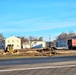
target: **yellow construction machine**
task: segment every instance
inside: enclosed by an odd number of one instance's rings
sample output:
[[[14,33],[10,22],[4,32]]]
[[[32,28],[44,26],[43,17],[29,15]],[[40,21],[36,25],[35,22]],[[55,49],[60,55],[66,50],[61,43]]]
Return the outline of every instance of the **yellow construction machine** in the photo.
[[[13,54],[17,53],[17,50],[14,50],[14,45],[10,44],[11,45],[7,45],[5,52],[7,54]]]

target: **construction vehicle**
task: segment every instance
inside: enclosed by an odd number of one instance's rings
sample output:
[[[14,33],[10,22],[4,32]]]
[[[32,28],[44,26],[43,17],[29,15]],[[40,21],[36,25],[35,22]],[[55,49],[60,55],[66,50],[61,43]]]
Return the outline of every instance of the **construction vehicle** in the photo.
[[[14,45],[7,45],[5,52],[8,52],[12,50],[13,52],[14,48]]]
[[[19,52],[16,50],[14,50],[14,45],[10,44],[9,46],[8,44],[5,50],[5,53],[7,54],[10,53],[8,54],[13,54]]]

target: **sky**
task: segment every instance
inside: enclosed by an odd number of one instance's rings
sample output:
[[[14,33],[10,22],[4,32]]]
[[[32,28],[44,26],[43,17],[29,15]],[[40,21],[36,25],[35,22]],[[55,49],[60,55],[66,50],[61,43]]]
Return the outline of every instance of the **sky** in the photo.
[[[67,32],[72,31],[76,32],[76,0],[0,0],[0,33],[1,33],[7,38],[11,36],[23,36],[27,37],[32,36],[39,38],[37,37],[43,37],[45,41],[48,41],[50,36],[51,40],[57,39],[56,38],[57,36],[63,32]]]

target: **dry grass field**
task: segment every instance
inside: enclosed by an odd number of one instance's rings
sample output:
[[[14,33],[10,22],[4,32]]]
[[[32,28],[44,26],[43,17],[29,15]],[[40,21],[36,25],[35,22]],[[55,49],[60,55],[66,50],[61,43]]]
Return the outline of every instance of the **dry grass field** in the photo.
[[[43,49],[19,49],[21,50],[17,50],[17,52],[13,53],[12,51],[4,53],[4,51],[2,50],[0,50],[0,59],[5,59],[18,58],[28,58],[35,57],[39,57],[52,56],[57,56],[61,55],[59,56],[63,55],[61,56],[66,55],[76,55],[76,50],[53,50],[57,53],[56,54],[52,54],[51,50]]]

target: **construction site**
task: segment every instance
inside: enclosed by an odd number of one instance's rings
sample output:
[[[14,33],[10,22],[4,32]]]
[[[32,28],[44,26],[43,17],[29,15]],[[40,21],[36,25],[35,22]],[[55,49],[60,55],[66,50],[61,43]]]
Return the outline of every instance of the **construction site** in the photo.
[[[35,57],[50,56],[54,56],[58,55],[56,56],[61,55],[76,55],[76,50],[75,47],[76,49],[76,38],[72,38],[68,40],[67,39],[67,43],[64,39],[61,39],[57,40],[57,47],[55,46],[54,45],[52,42],[46,42],[41,39],[43,38],[37,39],[39,40],[34,39],[30,41],[31,40],[27,41],[26,42],[26,38],[22,37],[22,39],[18,37],[12,36],[8,38],[3,41],[1,41],[0,48],[3,48],[1,49],[0,50],[0,55],[1,59],[3,57],[19,57],[17,58],[22,57]],[[74,51],[73,49],[74,49],[75,49]]]
[[[32,49],[34,48],[26,49],[20,49],[16,50],[18,49],[14,50],[13,45],[8,45],[6,49],[7,50],[0,50],[0,56],[3,60],[4,57],[4,59],[11,58],[22,58],[35,57],[39,57],[52,56],[57,56],[61,55],[59,56],[64,55],[76,55],[76,50],[63,50],[65,49],[61,50],[55,49],[54,47],[50,48],[44,48]]]

